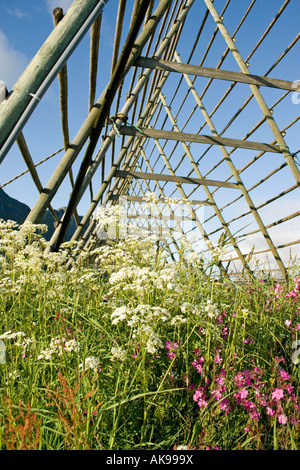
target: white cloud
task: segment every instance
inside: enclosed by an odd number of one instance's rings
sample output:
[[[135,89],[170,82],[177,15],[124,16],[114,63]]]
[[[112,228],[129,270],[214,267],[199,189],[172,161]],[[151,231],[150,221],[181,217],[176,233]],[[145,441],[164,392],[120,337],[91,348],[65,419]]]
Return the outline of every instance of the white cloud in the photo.
[[[73,2],[75,0],[46,0],[47,8],[50,14],[52,15],[53,10],[57,7],[61,7],[63,9],[64,13],[66,13],[68,9]]]
[[[21,19],[25,17],[31,17],[31,14],[28,12],[22,11],[18,8],[16,7],[13,9],[5,8],[5,11],[9,14],[17,17]]]
[[[29,61],[25,54],[20,51],[15,49],[9,42],[8,37],[0,30],[0,80],[4,81],[8,89],[11,89],[25,69]]]

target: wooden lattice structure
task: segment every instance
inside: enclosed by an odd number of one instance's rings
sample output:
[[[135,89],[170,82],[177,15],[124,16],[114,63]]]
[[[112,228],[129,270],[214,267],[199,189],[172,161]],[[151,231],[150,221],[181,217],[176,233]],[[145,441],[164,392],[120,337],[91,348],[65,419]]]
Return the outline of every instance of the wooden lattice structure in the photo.
[[[267,254],[271,268],[286,278],[290,249],[296,255],[300,240],[297,234],[300,212],[296,205],[300,180],[298,135],[299,115],[298,85],[295,66],[299,61],[299,33],[291,37],[286,28],[287,20],[292,26],[299,21],[294,14],[297,0],[264,1],[258,0],[136,0],[115,2],[115,30],[110,81],[97,100],[96,91],[101,40],[101,21],[105,15],[105,0],[75,0],[65,15],[59,7],[54,12],[54,30],[0,107],[0,159],[9,158],[10,147],[16,140],[40,195],[26,220],[36,223],[47,208],[54,214],[51,202],[65,180],[70,179],[71,193],[63,219],[59,221],[51,242],[51,249],[58,251],[70,219],[74,215],[78,225],[72,239],[82,241],[82,248],[95,236],[95,222],[93,215],[99,204],[116,203],[123,195],[134,206],[130,214],[131,222],[143,225],[145,221],[134,207],[141,205],[146,192],[155,192],[162,202],[167,198],[181,198],[191,200],[190,212],[195,225],[193,229],[204,242],[204,250],[210,251],[221,235],[230,242],[231,252],[221,260],[220,268],[230,274],[237,272],[252,272],[254,263]],[[30,153],[30,142],[26,142],[22,130],[50,84],[57,76],[59,81],[63,147],[59,163],[45,186],[41,183],[38,172],[40,162],[34,162]],[[68,84],[67,61],[81,39],[90,29],[90,55],[88,115],[83,117],[81,127],[71,143],[68,130]],[[88,193],[91,201],[80,223],[77,208],[80,200]],[[206,208],[200,218],[193,204]],[[253,26],[253,18],[257,18],[257,29],[249,29],[249,20]],[[80,160],[80,168],[76,175],[72,168]],[[169,246],[176,247],[176,242],[171,236]]]

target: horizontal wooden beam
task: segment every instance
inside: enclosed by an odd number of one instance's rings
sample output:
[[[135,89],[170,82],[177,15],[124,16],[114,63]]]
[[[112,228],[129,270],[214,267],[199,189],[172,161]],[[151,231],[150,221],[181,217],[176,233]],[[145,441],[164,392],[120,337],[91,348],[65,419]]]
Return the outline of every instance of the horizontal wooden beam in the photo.
[[[202,135],[179,132],[145,128],[137,128],[133,126],[121,126],[119,130],[120,134],[135,136],[141,138],[147,137],[157,139],[162,139],[205,144],[212,145],[216,145],[226,147],[241,148],[266,152],[281,153],[280,148],[276,145],[228,138],[225,138],[217,136]]]
[[[113,195],[109,198],[112,200],[118,200],[121,198],[123,198],[129,201],[136,202],[147,202],[146,200],[146,196],[135,196],[119,194],[115,194],[117,195]],[[211,203],[207,201],[197,200],[192,200],[188,199],[188,202],[192,205],[206,205],[210,206],[212,204]],[[164,203],[169,200],[167,199],[169,198],[161,198],[161,197],[156,199],[157,204],[158,203]],[[184,203],[184,202],[185,201],[181,202]]]
[[[116,172],[115,176],[121,178],[131,177],[131,178],[148,180],[163,181],[179,183],[183,183],[199,185],[212,186],[222,187],[229,188],[238,189],[239,185],[236,183],[225,182],[221,181],[211,180],[204,178],[195,178],[180,176],[149,173],[120,170]]]
[[[170,61],[143,57],[139,57],[135,62],[134,65],[146,68],[149,68],[159,70],[171,71],[179,73],[185,73],[190,75],[199,76],[236,82],[248,84],[282,89],[286,90],[295,91],[296,87],[295,82],[290,81],[243,73],[198,66],[187,64],[178,63]]]

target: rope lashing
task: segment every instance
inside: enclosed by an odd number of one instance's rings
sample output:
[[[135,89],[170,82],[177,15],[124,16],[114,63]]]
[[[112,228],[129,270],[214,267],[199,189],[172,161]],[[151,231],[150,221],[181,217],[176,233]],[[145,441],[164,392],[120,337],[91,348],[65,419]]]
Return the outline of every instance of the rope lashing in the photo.
[[[120,133],[116,125],[116,121],[117,119],[121,119],[125,125],[129,117],[122,113],[118,113],[117,115],[110,117],[109,122],[111,124],[115,135],[118,137],[120,136]]]

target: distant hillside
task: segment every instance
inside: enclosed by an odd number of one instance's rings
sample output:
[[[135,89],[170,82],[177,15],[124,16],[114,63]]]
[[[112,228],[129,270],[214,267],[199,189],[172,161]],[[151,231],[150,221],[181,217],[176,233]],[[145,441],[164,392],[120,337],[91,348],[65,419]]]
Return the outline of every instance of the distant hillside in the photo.
[[[11,197],[7,194],[0,187],[0,219],[7,220],[12,220],[18,223],[18,224],[22,224],[25,220],[30,211],[29,206]],[[39,223],[47,225],[48,231],[43,235],[45,239],[49,241],[53,233],[55,228],[54,224],[55,220],[49,210],[47,210],[44,215],[39,222]],[[65,241],[69,241],[77,227],[74,218],[72,217],[67,230],[65,238]],[[60,220],[64,212],[64,208],[59,209],[55,211]]]

